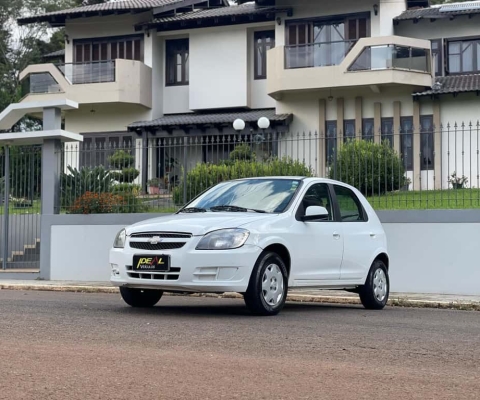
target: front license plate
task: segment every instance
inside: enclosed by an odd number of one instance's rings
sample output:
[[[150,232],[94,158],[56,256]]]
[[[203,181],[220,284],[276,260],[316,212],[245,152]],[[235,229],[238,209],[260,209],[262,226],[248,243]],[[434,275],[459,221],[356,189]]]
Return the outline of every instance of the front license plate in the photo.
[[[151,256],[133,256],[133,271],[165,272],[169,271],[170,267],[170,257],[165,255]]]

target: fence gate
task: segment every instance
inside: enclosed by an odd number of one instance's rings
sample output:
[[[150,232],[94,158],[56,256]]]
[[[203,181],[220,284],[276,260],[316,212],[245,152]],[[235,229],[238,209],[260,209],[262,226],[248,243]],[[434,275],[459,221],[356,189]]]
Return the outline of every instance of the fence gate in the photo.
[[[5,146],[0,148],[0,269],[14,272],[31,271],[38,271],[40,266],[40,223],[41,205],[40,201],[41,179],[41,146]]]

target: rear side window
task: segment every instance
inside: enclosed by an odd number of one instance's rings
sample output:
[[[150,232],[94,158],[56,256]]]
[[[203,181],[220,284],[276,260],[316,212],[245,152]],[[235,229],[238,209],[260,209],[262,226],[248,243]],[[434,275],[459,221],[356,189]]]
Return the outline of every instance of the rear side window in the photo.
[[[367,220],[366,215],[364,211],[360,201],[353,191],[347,188],[342,186],[334,185],[334,188],[338,204],[340,216],[342,222],[361,222]]]

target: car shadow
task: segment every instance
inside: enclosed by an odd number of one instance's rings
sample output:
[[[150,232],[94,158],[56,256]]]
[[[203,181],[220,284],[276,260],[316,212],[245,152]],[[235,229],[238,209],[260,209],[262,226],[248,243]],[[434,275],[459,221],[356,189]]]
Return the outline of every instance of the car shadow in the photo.
[[[226,304],[220,304],[223,299],[219,299],[217,305],[196,303],[179,305],[158,303],[154,308],[134,308],[127,306],[117,309],[117,312],[126,315],[154,315],[200,317],[224,317],[228,318],[235,317],[257,317],[249,312],[242,300],[231,300]],[[355,305],[334,304],[322,303],[298,303],[288,302],[283,309],[276,317],[282,316],[295,315],[302,313],[327,313],[338,312],[341,310],[363,310],[363,306]]]

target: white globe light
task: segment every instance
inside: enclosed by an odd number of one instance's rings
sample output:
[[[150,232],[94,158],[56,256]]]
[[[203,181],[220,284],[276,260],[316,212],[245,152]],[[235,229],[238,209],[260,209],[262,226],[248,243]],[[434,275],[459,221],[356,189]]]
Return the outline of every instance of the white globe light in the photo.
[[[236,119],[233,123],[233,128],[238,131],[241,131],[245,129],[245,122],[241,119]]]
[[[269,128],[270,124],[270,123],[269,119],[265,117],[261,117],[258,121],[258,127],[261,129],[265,129]]]

